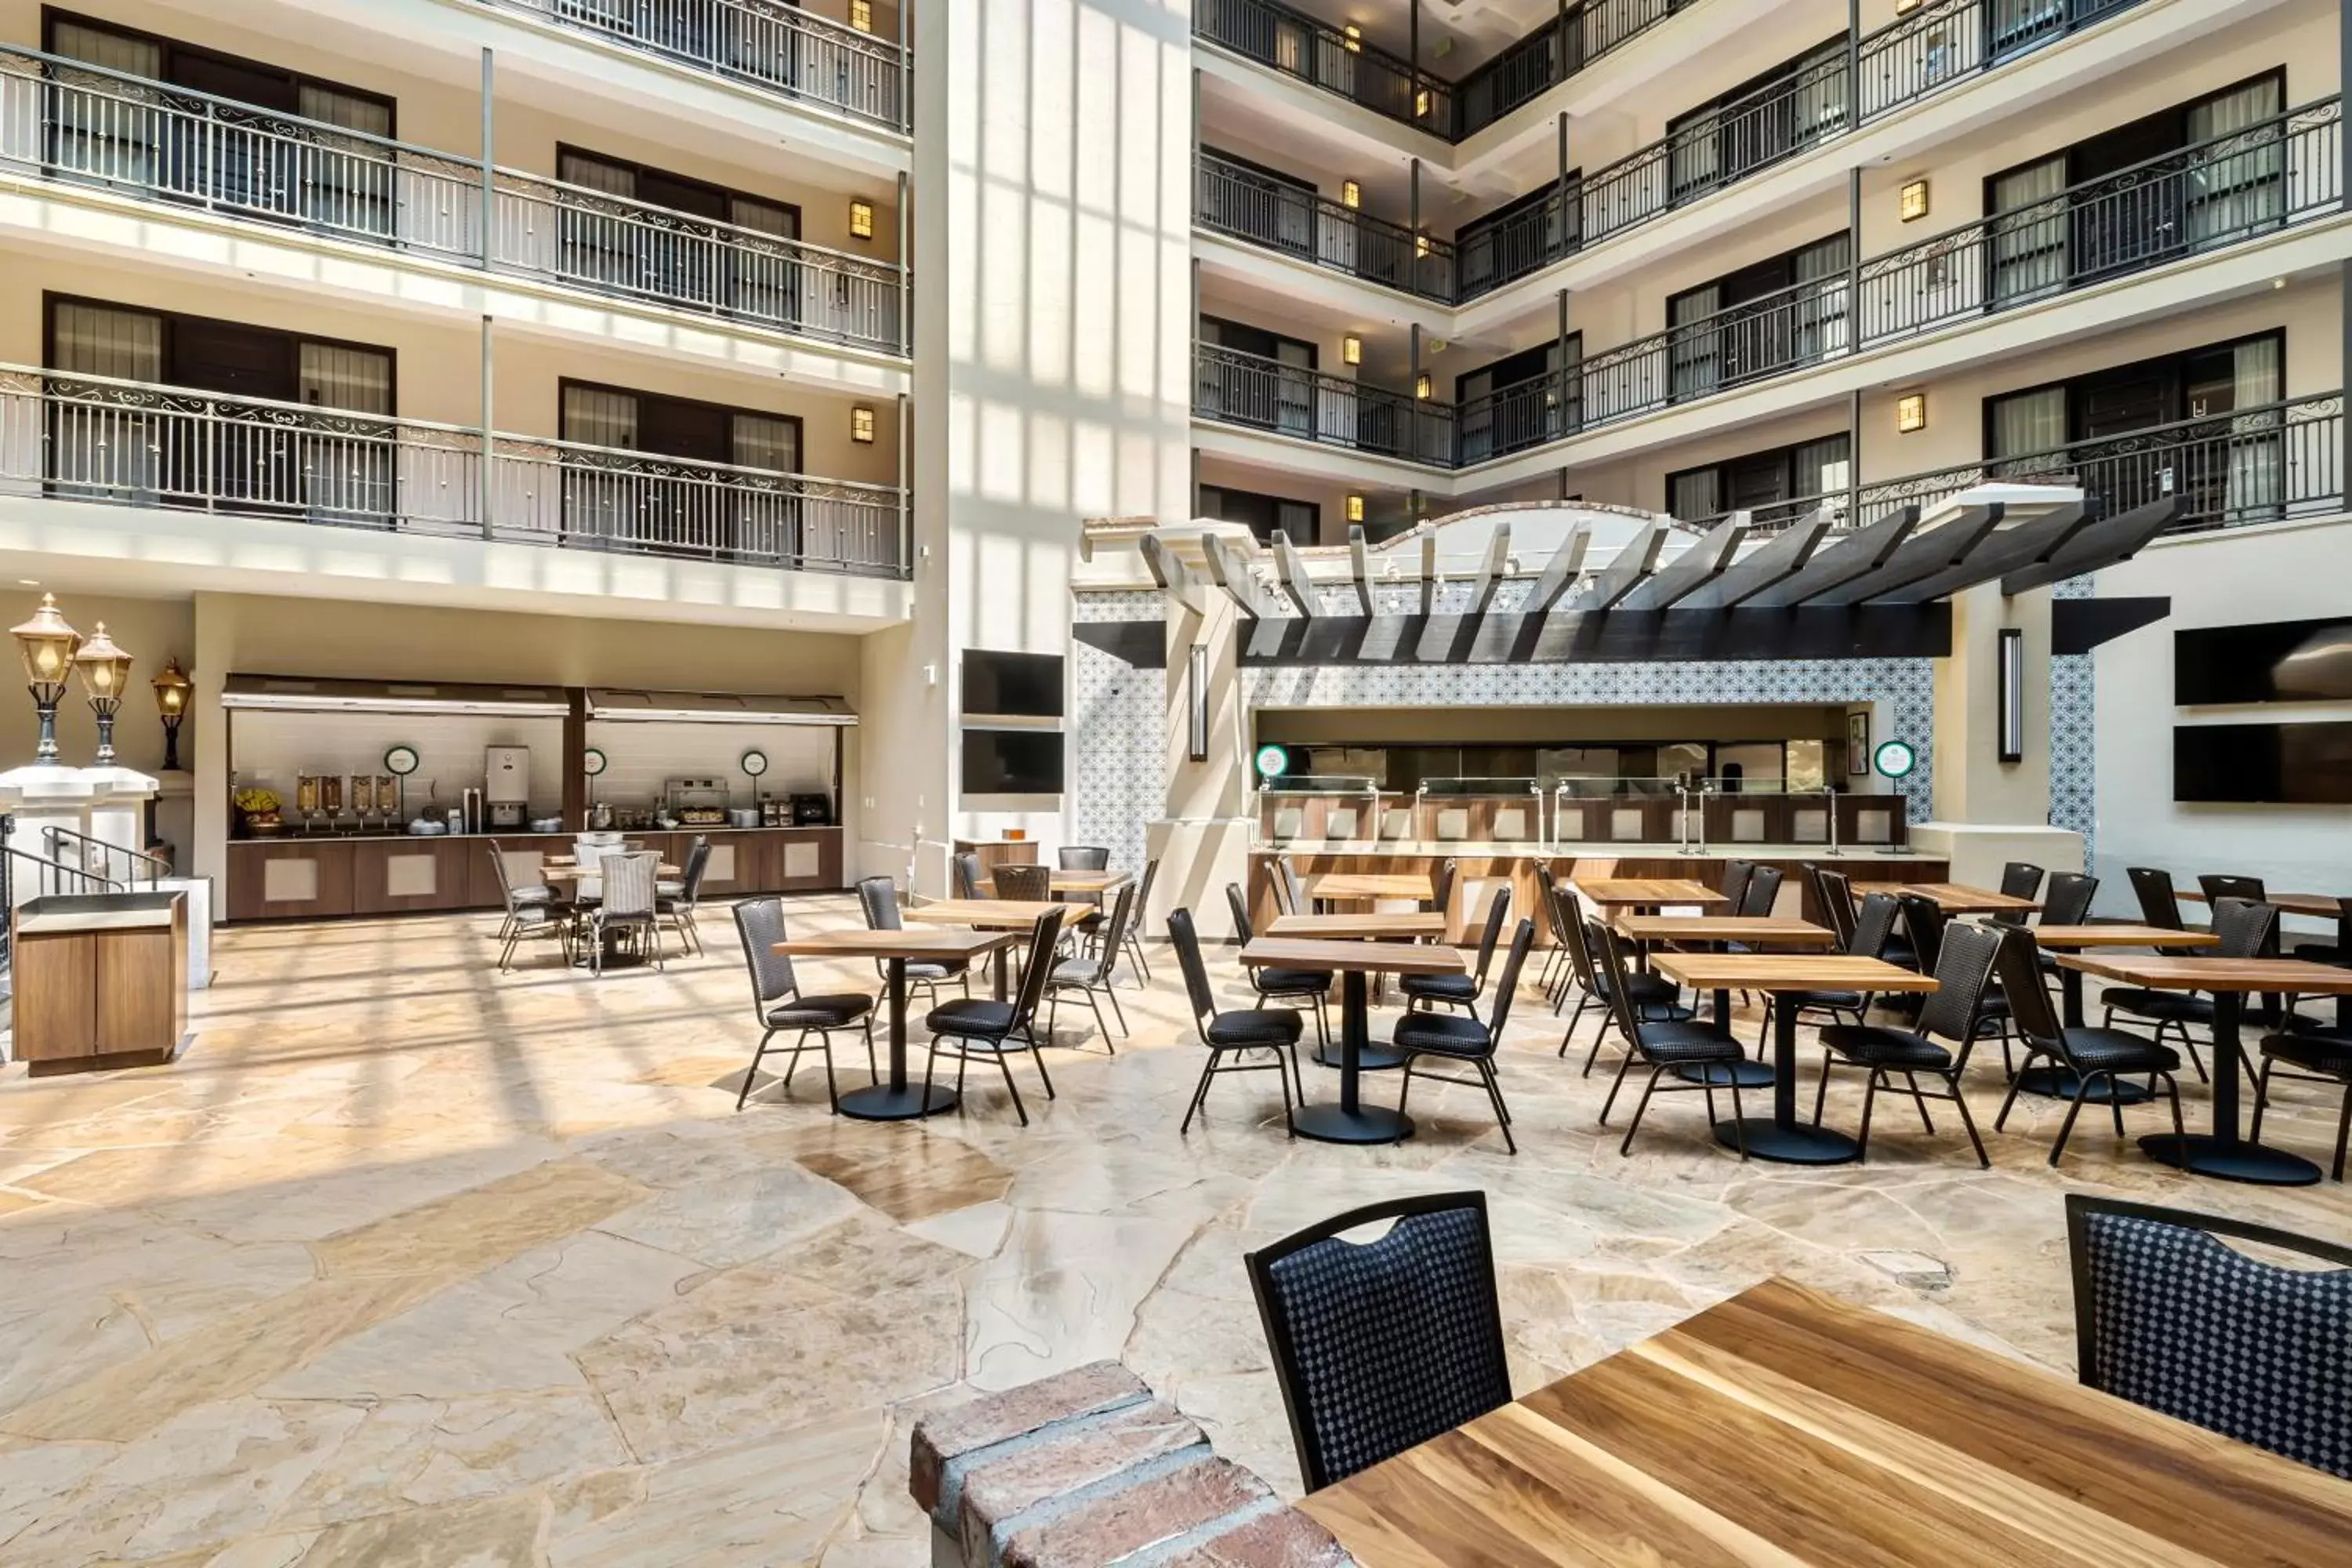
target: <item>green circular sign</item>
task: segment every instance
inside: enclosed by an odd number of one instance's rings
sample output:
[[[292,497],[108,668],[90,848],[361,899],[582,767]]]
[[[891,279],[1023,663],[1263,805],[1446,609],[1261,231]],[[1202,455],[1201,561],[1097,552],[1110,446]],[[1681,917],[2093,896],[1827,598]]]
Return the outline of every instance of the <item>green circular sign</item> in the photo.
[[[1891,780],[1903,778],[1909,774],[1916,764],[1916,754],[1909,743],[1897,740],[1890,740],[1878,746],[1874,754],[1874,766],[1881,775]]]
[[[1258,748],[1255,757],[1255,763],[1262,777],[1270,779],[1279,777],[1287,773],[1289,759],[1286,747],[1270,743]]]

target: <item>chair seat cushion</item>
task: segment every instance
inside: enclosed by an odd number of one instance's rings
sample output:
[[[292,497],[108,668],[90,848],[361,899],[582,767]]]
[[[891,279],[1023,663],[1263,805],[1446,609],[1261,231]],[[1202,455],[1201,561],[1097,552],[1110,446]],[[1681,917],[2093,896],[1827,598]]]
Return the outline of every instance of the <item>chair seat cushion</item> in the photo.
[[[1402,1049],[1464,1057],[1478,1057],[1491,1054],[1494,1047],[1490,1032],[1473,1018],[1456,1013],[1407,1012],[1396,1022],[1393,1037],[1394,1045]]]
[[[532,884],[515,887],[509,892],[510,900],[517,904],[546,904],[554,900],[555,893],[551,887],[541,884]]]
[[[1405,975],[1402,984],[1408,997],[1424,997],[1438,1000],[1466,1002],[1475,999],[1478,990],[1477,983],[1468,974]]]
[[[2063,1028],[2062,1033],[2066,1051],[2076,1066],[2085,1068],[2126,1072],[2147,1071],[2176,1071],[2180,1065],[2179,1054],[2172,1048],[2123,1030],[2100,1027]]]
[[[909,961],[905,964],[906,976],[908,982],[936,982],[958,977],[963,973],[968,966],[965,962]]]
[[[1775,1005],[1784,1001],[1793,1001],[1801,1010],[1811,1009],[1861,1012],[1864,997],[1860,993],[1853,991],[1817,990],[1777,994],[1770,999]]]
[[[1094,981],[1100,968],[1099,961],[1092,957],[1066,957],[1055,963],[1050,973],[1050,982],[1055,985],[1082,985]]]
[[[2311,1071],[2335,1077],[2352,1079],[2352,1032],[2338,1030],[2273,1034],[2261,1041],[2261,1055]]]
[[[1285,994],[1328,992],[1332,981],[1331,973],[1265,966],[1252,971],[1257,990],[1265,994]]]
[[[2185,993],[2129,988],[2117,988],[2105,991],[2099,999],[2105,1008],[2162,1022],[2210,1024],[2215,1014],[2210,999]]]
[[[1644,1023],[1640,1028],[1639,1053],[1653,1063],[1674,1063],[1741,1060],[1745,1053],[1738,1043],[1712,1025],[1679,1020]]]
[[[1821,1029],[1822,1043],[1837,1055],[1856,1064],[1908,1070],[1950,1071],[1954,1060],[1949,1051],[1936,1042],[1908,1031],[1880,1026],[1832,1025]]]
[[[800,996],[787,1000],[766,1013],[766,1023],[777,1028],[823,1028],[842,1026],[861,1019],[874,1005],[874,998],[861,994],[843,994]]]
[[[2322,942],[2304,942],[2295,944],[2292,950],[2292,956],[2312,962],[2338,963],[2342,962],[2342,952],[2336,944]]]
[[[1011,1004],[986,998],[959,998],[935,1008],[925,1016],[925,1027],[934,1034],[961,1035],[968,1031],[980,1036],[1000,1036],[1011,1030],[1014,1009]]]
[[[657,880],[656,887],[657,896],[670,898],[679,897],[683,895],[684,882],[677,880]]]
[[[1627,989],[1629,999],[1638,1004],[1672,1004],[1678,1000],[1680,993],[1677,985],[1663,976],[1648,971],[1637,971],[1628,975]]]
[[[1265,1046],[1290,1046],[1301,1037],[1304,1018],[1297,1011],[1287,1009],[1245,1009],[1215,1014],[1204,1026],[1204,1035],[1212,1045],[1225,1047]]]

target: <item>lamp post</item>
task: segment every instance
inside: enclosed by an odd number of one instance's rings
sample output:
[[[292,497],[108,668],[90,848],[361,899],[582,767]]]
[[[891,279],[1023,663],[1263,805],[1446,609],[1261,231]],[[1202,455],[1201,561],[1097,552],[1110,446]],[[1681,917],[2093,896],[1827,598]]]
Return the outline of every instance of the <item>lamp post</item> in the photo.
[[[72,663],[82,640],[56,607],[54,595],[45,594],[40,606],[31,618],[11,630],[26,667],[29,692],[34,697],[39,720],[37,763],[56,763],[58,753],[56,734],[56,710],[65,693]]]
[[[193,683],[182,669],[175,654],[152,681],[165,736],[166,747],[162,766],[168,773],[181,768],[177,750],[178,740]]]
[[[99,741],[95,761],[100,767],[109,766],[114,762],[113,724],[132,669],[133,658],[113,643],[101,621],[91,637],[74,657],[73,663],[80,676],[97,723]]]

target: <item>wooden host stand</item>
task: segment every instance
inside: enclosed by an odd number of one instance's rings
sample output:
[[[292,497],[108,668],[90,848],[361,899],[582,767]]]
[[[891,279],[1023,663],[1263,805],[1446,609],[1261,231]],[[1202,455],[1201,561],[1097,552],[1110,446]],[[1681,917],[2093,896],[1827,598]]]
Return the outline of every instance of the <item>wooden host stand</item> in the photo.
[[[160,891],[52,896],[33,899],[12,912],[14,1046],[33,1076],[166,1064],[174,1058],[186,1034],[188,981],[187,900],[183,892]]]

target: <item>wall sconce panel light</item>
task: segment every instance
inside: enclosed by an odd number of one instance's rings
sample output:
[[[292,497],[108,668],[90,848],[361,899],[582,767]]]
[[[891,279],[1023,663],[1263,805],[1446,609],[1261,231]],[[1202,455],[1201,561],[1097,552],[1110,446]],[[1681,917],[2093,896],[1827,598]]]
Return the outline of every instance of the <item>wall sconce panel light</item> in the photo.
[[[1365,498],[1360,494],[1349,494],[1346,497],[1345,509],[1346,521],[1350,523],[1362,523],[1365,520]]]
[[[1925,4],[1927,0],[1895,0],[1895,14],[1898,16],[1905,16],[1918,9]]]
[[[1190,648],[1188,658],[1188,752],[1190,760],[1196,762],[1206,760],[1209,751],[1208,661],[1209,649],[1204,646],[1196,644]]]
[[[1351,210],[1360,208],[1360,186],[1358,181],[1350,179],[1342,182],[1340,189],[1340,201],[1342,205]]]
[[[871,0],[850,0],[848,16],[851,26],[857,30],[871,34],[874,29]]]
[[[1351,23],[1344,25],[1343,30],[1347,52],[1360,52],[1361,35],[1360,26]]]
[[[2000,629],[1998,641],[1999,679],[1997,697],[1998,760],[2004,763],[2021,763],[2024,757],[2024,635],[2021,628],[2008,627]]]
[[[851,411],[851,434],[853,441],[861,444],[872,444],[876,439],[876,413],[873,407],[866,405],[854,405]]]
[[[874,235],[874,209],[871,203],[862,199],[853,199],[849,205],[849,232],[854,238],[871,239]]]
[[[1416,90],[1414,113],[1417,119],[1429,117],[1431,106],[1431,93],[1426,88]]]
[[[1907,223],[1927,216],[1930,211],[1928,181],[1923,179],[1907,182],[1901,186],[1899,195],[1899,215],[1902,221]]]
[[[1354,334],[1342,337],[1342,362],[1349,365],[1360,365],[1362,358],[1362,340]]]
[[[1914,433],[1925,428],[1927,422],[1926,397],[1921,392],[1899,395],[1895,406],[1895,423],[1898,433]]]
[[[1433,380],[1429,373],[1423,372],[1417,376],[1414,391],[1417,399],[1427,400],[1433,395]]]

